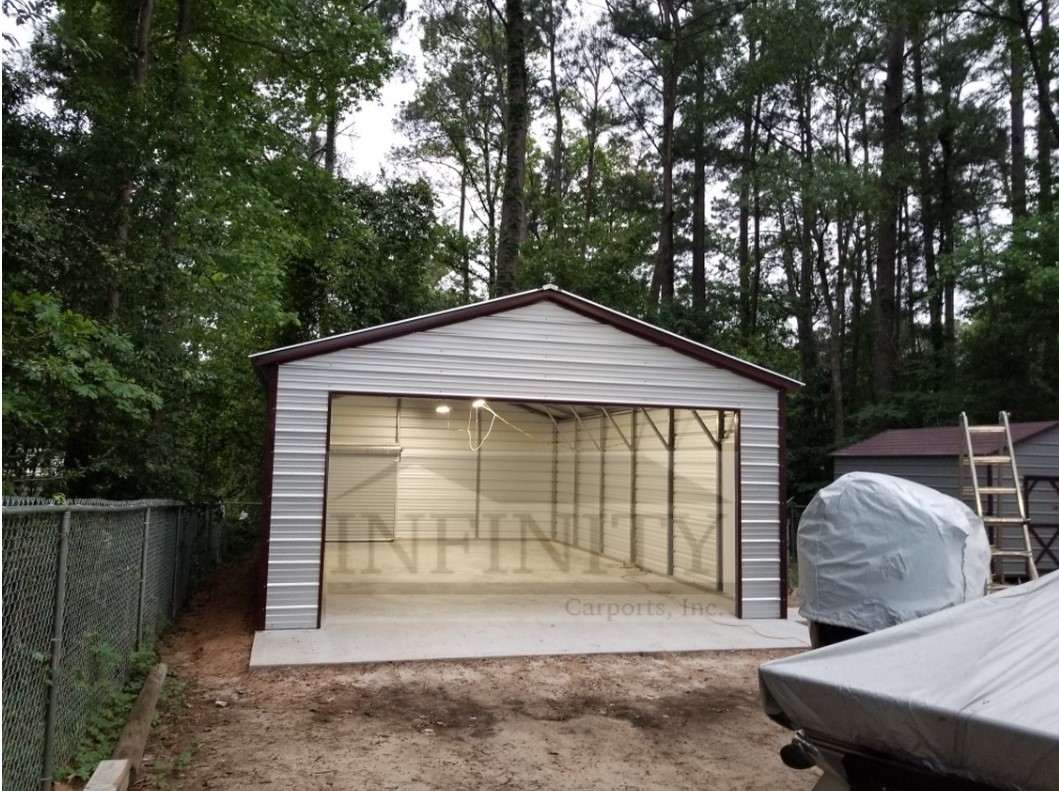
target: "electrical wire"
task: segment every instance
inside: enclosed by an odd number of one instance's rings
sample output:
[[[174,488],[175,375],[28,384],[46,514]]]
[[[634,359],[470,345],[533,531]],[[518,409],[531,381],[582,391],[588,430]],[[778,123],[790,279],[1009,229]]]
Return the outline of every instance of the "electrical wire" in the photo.
[[[493,410],[489,409],[493,416],[488,429],[484,437],[475,446],[471,432],[471,416],[474,415],[476,427],[480,427],[480,416],[481,408],[476,409],[471,407],[468,414],[467,429],[469,447],[472,452],[476,452],[480,450],[490,435],[492,431],[498,416]]]

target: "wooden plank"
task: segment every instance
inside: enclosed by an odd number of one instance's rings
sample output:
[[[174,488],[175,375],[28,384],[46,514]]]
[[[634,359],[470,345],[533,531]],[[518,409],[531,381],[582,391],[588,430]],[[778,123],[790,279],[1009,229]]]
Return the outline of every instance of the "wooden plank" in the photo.
[[[83,791],[127,791],[130,784],[132,766],[130,760],[115,760],[111,759],[100,762]]]
[[[134,705],[112,755],[112,759],[129,761],[131,766],[131,775],[130,784],[134,784],[140,777],[142,757],[157,702],[167,674],[167,666],[162,662],[152,668]]]

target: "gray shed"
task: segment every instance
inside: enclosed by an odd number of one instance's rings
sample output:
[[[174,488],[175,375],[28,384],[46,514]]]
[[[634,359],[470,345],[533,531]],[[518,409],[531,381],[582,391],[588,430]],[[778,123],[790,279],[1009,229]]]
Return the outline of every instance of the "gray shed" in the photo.
[[[722,595],[738,618],[786,618],[785,453],[786,398],[798,382],[549,286],[541,289],[253,355],[268,389],[268,427],[264,518],[256,627],[264,630],[319,628],[326,610],[335,611],[353,578],[349,563],[365,563],[371,573],[378,552],[407,565],[438,553],[437,568],[415,579],[421,590],[435,590],[451,571],[440,552],[455,545],[463,562],[478,542],[502,542],[507,558],[514,547],[534,543],[543,557],[562,558],[568,548],[709,589]],[[482,550],[481,580],[494,571],[500,549]],[[401,595],[399,584],[378,589],[379,597]]]
[[[961,430],[958,426],[914,429],[896,429],[886,431],[832,453],[835,478],[854,471],[877,472],[912,480],[959,499],[959,461]],[[1018,471],[1022,482],[1039,572],[1052,571],[1059,567],[1059,421],[1010,423]],[[996,435],[976,435],[974,439],[976,454],[994,453],[1002,440]]]

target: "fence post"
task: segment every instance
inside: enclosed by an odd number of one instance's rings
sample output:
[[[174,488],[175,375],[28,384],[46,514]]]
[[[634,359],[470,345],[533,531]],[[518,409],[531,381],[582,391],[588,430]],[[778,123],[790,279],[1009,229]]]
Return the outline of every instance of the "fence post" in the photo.
[[[42,791],[50,791],[53,785],[55,736],[58,701],[58,679],[62,658],[67,574],[71,520],[71,512],[67,509],[62,514],[55,596],[55,600],[48,697],[45,727],[45,739],[41,785]]]
[[[148,567],[148,552],[150,529],[151,508],[149,506],[145,512],[143,528],[140,570],[139,601],[138,606],[136,647],[138,652],[143,650],[143,641],[145,622],[147,573]]]
[[[178,506],[177,511],[176,538],[174,556],[174,560],[172,590],[170,620],[175,621],[178,610],[178,598],[179,574],[181,558],[182,509]]]

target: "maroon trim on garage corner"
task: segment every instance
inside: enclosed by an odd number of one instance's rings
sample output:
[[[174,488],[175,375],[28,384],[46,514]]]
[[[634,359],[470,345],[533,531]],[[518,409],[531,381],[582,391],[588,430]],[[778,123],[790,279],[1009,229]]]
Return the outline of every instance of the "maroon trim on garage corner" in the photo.
[[[779,520],[780,542],[780,601],[781,607],[780,618],[786,619],[788,615],[789,556],[787,518],[787,392],[780,390],[778,394],[779,452]]]
[[[320,555],[320,569],[318,583],[318,594],[316,628],[321,628],[322,622],[322,615],[325,551],[327,515],[328,487],[333,406],[333,402],[337,394],[333,392],[328,392],[328,408],[327,425],[325,439],[325,466],[323,484],[323,495],[320,540],[321,544]]]
[[[742,471],[741,460],[742,428],[743,418],[741,410],[737,410],[735,452],[735,472],[736,476],[735,487],[735,565],[736,569],[735,582],[735,614],[738,620],[743,618],[743,576],[742,553]]]
[[[268,561],[270,549],[271,516],[276,425],[276,413],[278,382],[278,366],[269,366],[264,370],[267,392],[265,452],[264,461],[263,494],[261,521],[261,534],[258,547],[257,586],[255,601],[255,628],[262,631],[265,627],[265,622],[268,576]]]
[[[485,301],[461,307],[256,354],[251,358],[255,365],[270,365],[308,358],[327,353],[357,347],[451,325],[476,318],[493,315],[545,301],[550,301],[581,315],[614,327],[629,334],[673,350],[697,360],[735,373],[749,379],[782,390],[795,390],[801,386],[797,381],[731,356],[551,286]]]

